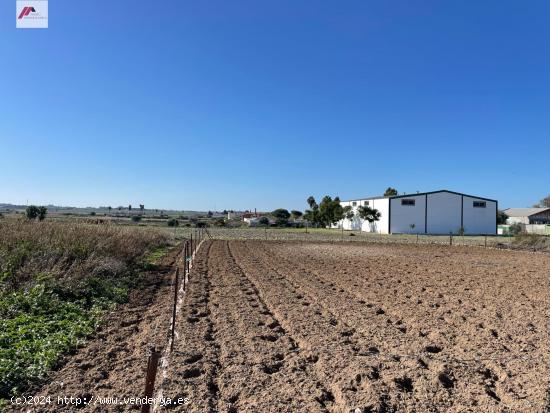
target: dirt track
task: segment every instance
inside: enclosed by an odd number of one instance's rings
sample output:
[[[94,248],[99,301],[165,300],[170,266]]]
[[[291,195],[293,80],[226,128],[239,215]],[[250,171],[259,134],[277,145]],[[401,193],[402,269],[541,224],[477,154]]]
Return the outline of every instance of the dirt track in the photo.
[[[200,249],[178,321],[179,336],[166,379],[160,382],[165,396],[190,398],[190,403],[171,410],[190,412],[462,412],[550,412],[550,406],[550,320],[550,256],[462,247],[234,241],[207,241]],[[109,392],[138,392],[143,383],[138,370],[119,383],[109,381]],[[78,371],[85,387],[89,381],[87,371],[80,372],[78,364],[70,364],[63,371]],[[163,296],[157,296],[154,314],[167,308],[159,304]],[[109,341],[102,350],[106,354],[117,348]],[[135,344],[120,342],[121,351]],[[140,336],[145,343],[148,332],[144,329]],[[42,392],[59,391],[47,386]]]

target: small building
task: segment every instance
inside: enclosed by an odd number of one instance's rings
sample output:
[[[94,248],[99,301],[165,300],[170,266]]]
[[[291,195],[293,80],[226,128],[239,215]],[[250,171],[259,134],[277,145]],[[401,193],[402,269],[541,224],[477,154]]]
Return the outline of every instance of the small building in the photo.
[[[369,197],[341,202],[342,206],[351,206],[355,214],[353,220],[345,219],[332,227],[386,234],[397,233],[420,234],[457,234],[478,235],[483,234],[492,235],[497,233],[497,221],[498,201],[478,196],[469,195],[447,190],[393,196],[387,196]],[[358,214],[358,208],[365,205],[378,210],[381,215],[379,220],[371,223],[360,218]]]
[[[539,224],[541,225],[550,224],[550,208],[511,208],[504,210],[504,211],[508,217],[507,222],[508,225],[517,224],[532,225]]]

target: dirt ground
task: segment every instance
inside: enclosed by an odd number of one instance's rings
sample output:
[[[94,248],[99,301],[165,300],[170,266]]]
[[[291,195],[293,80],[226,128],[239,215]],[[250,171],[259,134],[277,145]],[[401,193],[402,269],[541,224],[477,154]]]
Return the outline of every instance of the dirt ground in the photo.
[[[466,247],[426,245],[236,241],[206,241],[200,248],[178,318],[178,338],[166,369],[159,373],[157,390],[170,397],[187,397],[190,403],[160,410],[195,412],[550,412],[550,255]],[[143,358],[154,331],[169,328],[169,297],[160,285],[151,302],[119,314],[116,323],[128,322],[128,334],[108,329],[75,356],[55,375],[53,383],[41,389],[41,394],[73,393],[140,394],[143,383]],[[128,406],[109,409],[87,406],[79,411],[130,411]]]

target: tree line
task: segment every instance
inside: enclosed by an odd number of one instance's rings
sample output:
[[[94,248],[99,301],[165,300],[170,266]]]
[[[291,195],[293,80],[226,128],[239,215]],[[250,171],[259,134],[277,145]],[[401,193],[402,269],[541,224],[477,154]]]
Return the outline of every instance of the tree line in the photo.
[[[371,223],[378,221],[381,217],[381,213],[377,209],[369,207],[368,205],[359,206],[356,213],[351,206],[342,206],[338,195],[334,198],[327,195],[322,198],[321,203],[317,203],[313,196],[308,197],[307,202],[309,207],[304,214],[304,218],[316,226],[324,227],[333,225],[344,219],[353,220],[356,216]]]

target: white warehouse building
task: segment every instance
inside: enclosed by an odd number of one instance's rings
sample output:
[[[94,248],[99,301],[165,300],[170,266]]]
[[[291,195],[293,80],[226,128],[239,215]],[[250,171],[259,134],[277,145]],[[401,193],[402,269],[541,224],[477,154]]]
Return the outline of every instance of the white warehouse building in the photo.
[[[459,234],[462,230],[465,235],[488,235],[497,234],[497,221],[498,201],[482,197],[474,196],[447,190],[438,191],[410,194],[406,195],[370,197],[340,202],[342,206],[351,206],[355,214],[353,220],[345,219],[332,227],[385,234],[398,233],[421,234]],[[365,205],[378,210],[381,214],[379,221],[371,223],[360,218],[358,214],[358,208]]]

